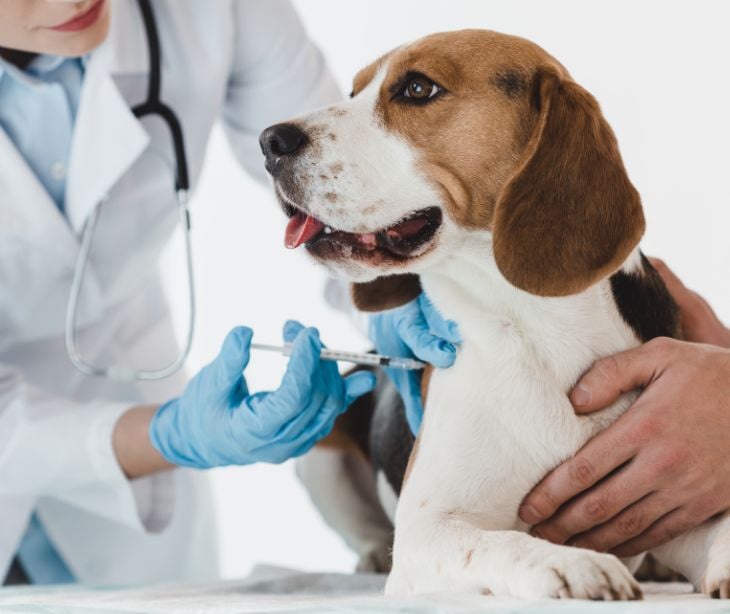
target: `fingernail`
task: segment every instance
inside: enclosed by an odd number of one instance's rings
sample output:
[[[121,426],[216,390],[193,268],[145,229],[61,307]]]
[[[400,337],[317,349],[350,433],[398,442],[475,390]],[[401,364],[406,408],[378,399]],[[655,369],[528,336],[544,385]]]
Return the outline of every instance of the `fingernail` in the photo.
[[[590,401],[591,397],[590,391],[582,385],[579,384],[572,392],[570,396],[572,403],[576,406],[583,406],[587,405]]]
[[[519,517],[525,522],[529,524],[534,524],[540,521],[541,517],[533,507],[529,505],[522,505],[519,510]]]

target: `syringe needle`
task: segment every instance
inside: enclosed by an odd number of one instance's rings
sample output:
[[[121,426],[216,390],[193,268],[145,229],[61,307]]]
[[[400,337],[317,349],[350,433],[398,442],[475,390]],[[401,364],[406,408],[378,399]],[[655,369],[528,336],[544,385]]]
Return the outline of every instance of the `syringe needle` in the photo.
[[[327,348],[323,348],[320,353],[320,357],[325,360],[350,362],[356,364],[408,370],[420,370],[426,367],[426,363],[411,358],[401,357],[393,357],[371,353],[362,353],[334,350]],[[286,344],[283,346],[279,346],[257,343],[252,343],[251,348],[253,349],[276,352],[286,356],[290,355],[292,351],[292,344]]]

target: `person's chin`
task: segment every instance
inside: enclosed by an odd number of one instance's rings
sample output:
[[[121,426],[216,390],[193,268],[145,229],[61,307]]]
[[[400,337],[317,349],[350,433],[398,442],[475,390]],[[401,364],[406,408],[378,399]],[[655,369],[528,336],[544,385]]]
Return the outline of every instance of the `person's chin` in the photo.
[[[69,57],[81,57],[93,51],[101,45],[106,39],[109,33],[111,19],[109,5],[106,1],[103,13],[96,22],[90,27],[83,31],[75,33],[70,36],[59,45],[56,40],[52,48],[44,52]]]

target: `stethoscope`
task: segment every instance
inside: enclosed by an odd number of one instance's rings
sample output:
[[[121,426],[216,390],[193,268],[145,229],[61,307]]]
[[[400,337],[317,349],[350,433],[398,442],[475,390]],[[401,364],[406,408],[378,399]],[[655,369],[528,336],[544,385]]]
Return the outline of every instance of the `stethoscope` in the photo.
[[[154,13],[149,0],[138,0],[147,36],[150,60],[150,74],[147,100],[131,109],[138,119],[147,116],[156,115],[163,120],[170,132],[175,158],[175,191],[180,222],[184,234],[189,292],[189,323],[186,341],[184,347],[175,360],[162,368],[151,370],[138,370],[120,365],[96,366],[86,361],[79,352],[76,342],[76,320],[79,301],[99,213],[106,199],[99,203],[87,219],[82,232],[80,251],[76,263],[67,307],[65,331],[65,340],[68,357],[76,368],[86,375],[104,377],[118,381],[147,380],[158,380],[168,377],[180,369],[189,354],[192,343],[195,319],[195,300],[188,203],[189,184],[186,153],[181,125],[174,111],[160,100],[161,80],[161,58],[159,37]]]

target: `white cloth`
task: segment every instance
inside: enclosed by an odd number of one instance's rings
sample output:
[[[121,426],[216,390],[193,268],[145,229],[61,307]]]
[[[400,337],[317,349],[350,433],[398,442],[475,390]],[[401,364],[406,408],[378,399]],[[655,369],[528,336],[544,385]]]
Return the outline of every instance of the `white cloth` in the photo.
[[[216,575],[216,538],[206,476],[178,470],[130,482],[124,478],[112,451],[111,438],[116,419],[133,404],[164,401],[182,391],[183,375],[153,383],[120,384],[83,377],[70,366],[63,347],[64,317],[73,267],[79,250],[78,235],[89,213],[105,197],[79,312],[79,343],[86,357],[100,363],[126,363],[144,368],[159,366],[178,351],[155,263],[177,225],[170,170],[173,158],[167,131],[155,119],[137,121],[129,108],[145,99],[148,80],[147,40],[135,0],[114,0],[111,33],[87,64],[70,157],[66,199],[67,222],[5,133],[0,129],[0,578],[5,574],[34,507],[50,537],[78,579],[97,584],[210,578]],[[183,125],[192,186],[200,174],[208,137],[215,121],[222,118],[233,148],[242,165],[253,174],[264,175],[257,137],[267,125],[340,97],[319,51],[308,39],[298,18],[287,0],[157,0],[153,3],[160,32],[162,55],[162,100],[174,109]]]

